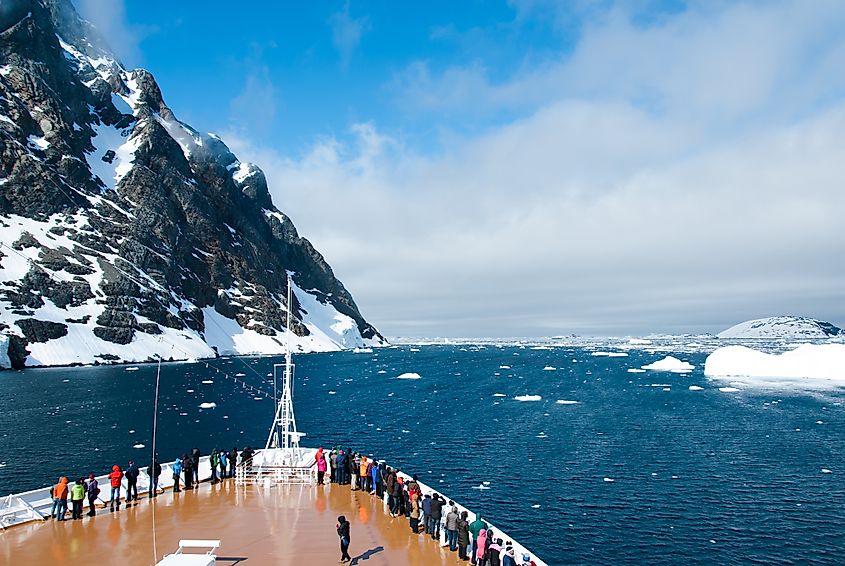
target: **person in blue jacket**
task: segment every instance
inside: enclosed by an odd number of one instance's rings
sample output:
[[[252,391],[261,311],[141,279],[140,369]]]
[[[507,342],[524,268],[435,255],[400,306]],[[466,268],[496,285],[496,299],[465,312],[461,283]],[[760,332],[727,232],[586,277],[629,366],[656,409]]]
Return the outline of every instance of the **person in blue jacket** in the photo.
[[[180,478],[182,471],[182,463],[181,459],[177,456],[172,466],[173,482],[173,492],[180,492]]]

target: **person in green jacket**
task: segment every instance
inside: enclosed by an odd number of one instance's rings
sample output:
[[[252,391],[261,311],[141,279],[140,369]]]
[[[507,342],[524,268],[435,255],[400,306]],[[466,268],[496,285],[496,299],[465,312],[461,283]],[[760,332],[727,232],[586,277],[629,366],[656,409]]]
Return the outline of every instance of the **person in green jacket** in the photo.
[[[469,531],[472,535],[472,549],[471,560],[472,564],[477,564],[477,543],[479,536],[480,530],[485,530],[489,527],[482,519],[480,514],[477,514],[475,520],[469,524]]]
[[[70,491],[70,497],[72,505],[72,519],[74,520],[82,518],[83,503],[85,497],[86,489],[85,481],[83,477],[80,477],[73,486]]]
[[[214,448],[211,453],[210,457],[211,477],[210,479],[212,484],[216,484],[218,481],[217,469],[219,464],[219,454],[217,448]]]

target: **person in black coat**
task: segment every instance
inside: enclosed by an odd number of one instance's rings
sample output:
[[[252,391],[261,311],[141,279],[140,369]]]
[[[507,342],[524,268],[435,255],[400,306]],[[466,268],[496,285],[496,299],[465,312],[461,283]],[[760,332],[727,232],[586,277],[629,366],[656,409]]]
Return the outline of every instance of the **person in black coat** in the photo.
[[[127,481],[126,503],[134,500],[138,501],[137,482],[140,470],[133,460],[130,460],[124,474]]]
[[[157,496],[158,481],[162,470],[161,466],[157,459],[157,455],[155,456],[151,464],[147,468],[147,473],[150,479],[149,499]]]
[[[193,489],[193,459],[186,454],[183,454],[182,458],[183,466],[183,471],[185,478],[184,484],[185,484],[184,490],[189,490]]]
[[[235,477],[235,473],[237,457],[238,452],[237,447],[233,447],[233,449],[229,452],[228,456],[229,464],[229,477],[233,478]]]
[[[351,541],[350,534],[350,523],[346,520],[345,516],[339,516],[337,525],[336,526],[337,533],[340,539],[340,544],[341,556],[340,563],[351,561],[351,557],[347,551]]]
[[[191,452],[192,466],[194,487],[195,489],[199,488],[199,466],[201,455],[200,449],[194,447]]]

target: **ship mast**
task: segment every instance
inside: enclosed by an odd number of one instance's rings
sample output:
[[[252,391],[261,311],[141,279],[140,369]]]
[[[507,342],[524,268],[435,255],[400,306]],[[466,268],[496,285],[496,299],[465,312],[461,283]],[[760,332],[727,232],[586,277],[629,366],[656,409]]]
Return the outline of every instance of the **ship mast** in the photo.
[[[299,438],[304,435],[297,431],[293,405],[292,392],[293,374],[296,367],[292,363],[290,342],[291,332],[291,320],[293,312],[292,295],[292,280],[288,272],[287,281],[287,308],[285,364],[274,364],[274,385],[277,380],[277,372],[280,367],[284,367],[284,371],[281,397],[278,401],[273,424],[264,449],[282,448],[282,465],[296,465],[299,455]]]

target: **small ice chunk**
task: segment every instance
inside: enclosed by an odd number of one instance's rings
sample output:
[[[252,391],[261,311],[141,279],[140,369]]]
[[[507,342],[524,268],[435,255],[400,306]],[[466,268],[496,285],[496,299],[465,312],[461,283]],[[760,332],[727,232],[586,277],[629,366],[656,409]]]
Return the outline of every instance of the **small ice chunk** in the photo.
[[[212,380],[204,380],[200,383],[205,384],[212,384],[215,382]]]
[[[203,402],[198,406],[202,409],[212,409],[217,407],[215,406],[217,406],[215,402]]]
[[[507,365],[501,365],[500,364],[499,369],[511,369],[511,366]]]
[[[336,393],[336,391],[331,390],[327,392],[329,393],[327,394],[331,395],[335,395]]]
[[[609,483],[613,483],[616,481],[613,479],[608,477],[604,477],[603,481]]]
[[[506,397],[506,394],[500,393],[495,393],[491,396],[496,397]]]
[[[555,371],[557,368],[553,366],[546,366],[542,369],[545,371]]]
[[[719,391],[724,392],[736,392],[741,391],[737,388],[733,387],[721,387],[720,386]]]
[[[539,401],[543,398],[539,395],[520,395],[514,397],[514,400],[519,401]]]
[[[630,368],[626,371],[629,373],[644,373],[647,371],[644,369],[634,368]]]
[[[831,470],[826,468],[822,468],[821,471],[822,474],[831,474],[832,472]]]
[[[700,391],[704,390],[704,388],[699,386],[693,385],[692,385],[687,388],[691,391]]]
[[[145,445],[141,443],[140,443],[133,445],[133,448],[137,449],[141,449],[145,448]]]
[[[420,374],[411,372],[401,374],[396,378],[399,379],[412,380],[421,379],[421,378]]]
[[[561,399],[556,401],[556,404],[565,405],[572,405],[579,404],[579,402],[574,400],[565,400]]]
[[[138,371],[139,369],[138,367],[132,366],[134,367],[129,367],[125,368],[125,371]]]
[[[530,506],[535,509],[536,509],[540,508],[540,505],[538,504],[537,504]]]
[[[667,356],[661,360],[642,366],[642,369],[656,371],[666,371],[678,373],[684,373],[692,371],[695,366],[686,362],[680,360],[672,356]]]

